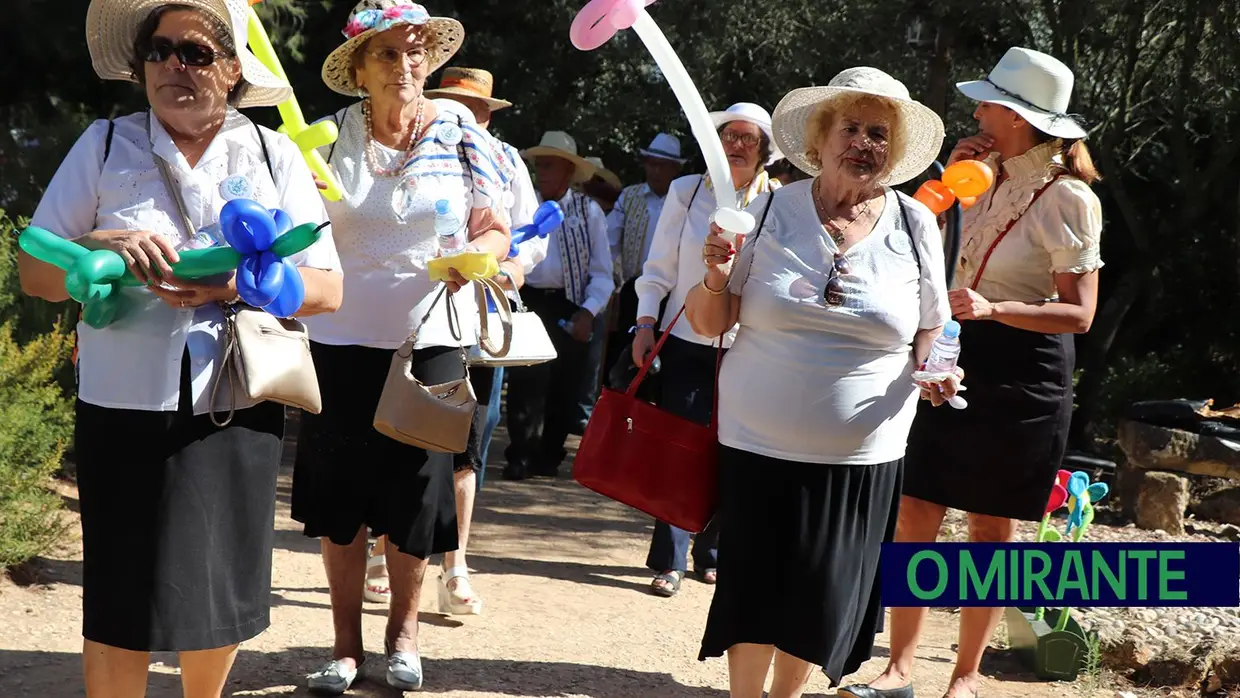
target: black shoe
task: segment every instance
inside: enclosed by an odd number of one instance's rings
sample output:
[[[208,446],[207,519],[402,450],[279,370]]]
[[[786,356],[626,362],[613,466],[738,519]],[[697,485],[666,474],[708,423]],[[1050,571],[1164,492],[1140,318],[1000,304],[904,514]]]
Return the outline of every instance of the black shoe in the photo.
[[[546,463],[535,466],[531,470],[532,474],[537,477],[543,477],[554,478],[558,477],[559,471],[559,464],[553,464]]]
[[[509,462],[503,471],[503,476],[505,480],[516,481],[527,479],[529,476],[527,464],[523,461],[518,461],[514,462]]]
[[[914,691],[911,684],[903,687],[886,689],[876,689],[864,684],[841,687],[837,692],[837,696],[844,698],[914,698]]]

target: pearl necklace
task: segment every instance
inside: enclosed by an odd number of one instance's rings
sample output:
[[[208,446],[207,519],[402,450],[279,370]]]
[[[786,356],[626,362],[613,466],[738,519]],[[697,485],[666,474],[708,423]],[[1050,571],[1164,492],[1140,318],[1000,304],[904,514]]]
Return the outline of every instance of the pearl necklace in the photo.
[[[364,149],[368,167],[373,175],[377,177],[390,177],[399,175],[415,150],[422,130],[425,102],[419,98],[413,129],[410,138],[409,146],[395,168],[379,168],[378,159],[375,152],[372,117],[369,98],[362,101],[362,110],[364,119],[366,140]]]
[[[819,185],[820,178],[814,178],[812,185],[812,196],[818,215],[823,226],[830,235],[838,247],[842,249],[845,241],[845,232],[853,225],[867,216],[875,199],[868,200],[861,212],[854,218],[848,221],[844,226],[840,226],[827,211],[825,204],[822,200]]]

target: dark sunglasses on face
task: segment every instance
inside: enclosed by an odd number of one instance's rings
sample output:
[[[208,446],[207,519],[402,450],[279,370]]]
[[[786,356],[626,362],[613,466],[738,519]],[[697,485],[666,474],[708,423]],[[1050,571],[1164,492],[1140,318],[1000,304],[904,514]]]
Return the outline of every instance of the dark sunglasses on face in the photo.
[[[841,254],[835,253],[832,268],[824,292],[824,302],[829,306],[837,307],[843,304],[845,300],[845,287],[839,275],[850,274],[850,267],[846,259]]]
[[[170,56],[176,55],[181,63],[187,66],[198,67],[203,67],[211,65],[217,57],[225,57],[225,54],[217,52],[208,46],[190,41],[175,43],[168,39],[160,37],[153,37],[144,51],[143,58],[146,62],[161,63],[167,61]]]

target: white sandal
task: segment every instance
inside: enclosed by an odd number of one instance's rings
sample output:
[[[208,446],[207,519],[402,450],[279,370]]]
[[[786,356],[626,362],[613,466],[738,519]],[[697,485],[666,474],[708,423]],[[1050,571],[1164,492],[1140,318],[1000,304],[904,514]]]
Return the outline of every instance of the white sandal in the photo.
[[[366,578],[364,584],[364,598],[368,601],[375,603],[389,603],[391,596],[391,590],[389,584],[380,584],[374,583],[381,579],[387,580],[385,554],[369,557],[366,568]],[[384,569],[384,577],[372,577],[371,572],[375,568]]]
[[[439,612],[448,615],[480,615],[482,608],[482,601],[473,591],[469,583],[468,568],[464,567],[455,567],[443,571],[439,578],[438,593]],[[457,580],[454,589],[449,586],[453,580]]]

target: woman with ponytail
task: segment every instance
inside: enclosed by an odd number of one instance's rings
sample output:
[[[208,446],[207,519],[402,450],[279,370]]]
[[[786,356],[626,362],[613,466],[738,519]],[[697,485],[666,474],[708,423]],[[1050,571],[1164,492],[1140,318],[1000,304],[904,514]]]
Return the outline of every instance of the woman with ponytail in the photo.
[[[1010,542],[1017,522],[1041,520],[1065,450],[1073,403],[1074,336],[1088,331],[1096,309],[1102,221],[1100,202],[1089,186],[1100,179],[1083,139],[1086,132],[1067,111],[1074,80],[1071,70],[1052,56],[1012,47],[986,79],[956,85],[964,95],[980,103],[974,114],[980,133],[960,139],[949,160],[982,159],[996,171],[996,182],[963,216],[962,246],[949,296],[952,315],[962,323],[960,365],[970,388],[967,410],[935,410],[944,396],[928,385],[909,436],[896,538],[899,542],[934,542],[948,507],[968,512],[970,540],[977,542]],[[842,688],[838,695],[854,698],[913,698],[912,664],[927,608],[892,608],[890,665],[873,683]],[[974,698],[979,694],[981,657],[1002,615],[1002,608],[962,608],[956,668],[943,695],[947,698]]]

